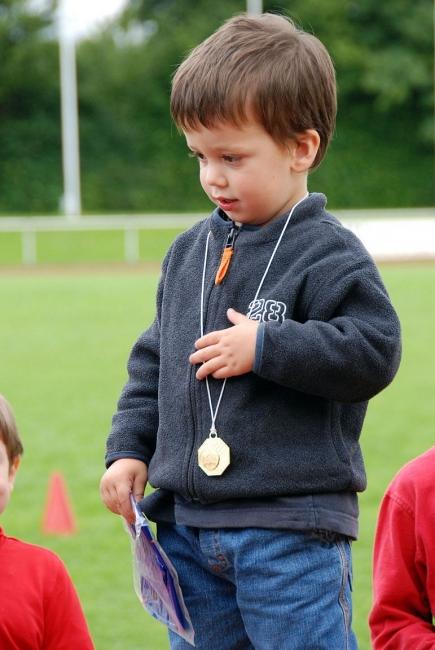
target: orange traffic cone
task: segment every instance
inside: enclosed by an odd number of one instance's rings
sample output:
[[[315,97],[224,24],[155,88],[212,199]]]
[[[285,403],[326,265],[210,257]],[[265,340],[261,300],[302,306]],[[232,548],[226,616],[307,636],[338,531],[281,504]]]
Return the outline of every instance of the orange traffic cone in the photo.
[[[42,531],[47,534],[64,535],[70,535],[76,532],[76,524],[68,496],[65,482],[61,473],[57,472],[51,474],[42,524]]]

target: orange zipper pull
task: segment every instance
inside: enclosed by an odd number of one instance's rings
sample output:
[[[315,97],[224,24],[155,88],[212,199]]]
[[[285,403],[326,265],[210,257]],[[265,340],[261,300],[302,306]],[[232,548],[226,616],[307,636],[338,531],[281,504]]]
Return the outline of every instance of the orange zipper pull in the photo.
[[[230,265],[234,250],[234,246],[235,240],[239,232],[239,228],[233,224],[229,232],[227,239],[221,258],[218,269],[216,273],[215,280],[215,285],[221,284],[226,276],[229,270]]]
[[[233,247],[225,247],[223,251],[219,266],[215,278],[215,285],[221,284],[227,274],[233,254]]]

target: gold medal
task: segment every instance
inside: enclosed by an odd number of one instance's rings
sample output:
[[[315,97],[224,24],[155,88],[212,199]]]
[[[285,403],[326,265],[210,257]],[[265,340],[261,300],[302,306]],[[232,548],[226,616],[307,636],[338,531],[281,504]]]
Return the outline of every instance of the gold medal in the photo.
[[[198,463],[200,468],[209,476],[221,476],[230,464],[230,449],[224,441],[216,435],[210,435],[198,449]]]

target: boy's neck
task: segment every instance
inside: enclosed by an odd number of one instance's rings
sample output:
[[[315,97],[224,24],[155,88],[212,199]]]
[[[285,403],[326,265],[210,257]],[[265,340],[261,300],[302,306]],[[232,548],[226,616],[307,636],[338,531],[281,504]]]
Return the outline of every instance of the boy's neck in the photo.
[[[307,186],[305,186],[304,191],[298,196],[297,200],[293,201],[291,205],[286,208],[283,212],[272,219],[263,223],[259,224],[244,224],[253,227],[257,227],[259,228],[270,223],[283,216],[287,214],[299,203],[309,196],[309,192]],[[228,215],[226,215],[227,219],[235,226],[239,228],[243,226],[243,222],[240,222],[233,219]]]

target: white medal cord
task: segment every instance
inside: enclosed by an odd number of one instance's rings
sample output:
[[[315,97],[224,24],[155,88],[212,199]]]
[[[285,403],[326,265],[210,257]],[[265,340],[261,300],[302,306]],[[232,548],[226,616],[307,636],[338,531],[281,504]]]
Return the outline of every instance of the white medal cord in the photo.
[[[250,319],[251,312],[260,292],[275,255],[277,251],[295,209],[309,196],[308,192],[304,197],[297,202],[291,209],[281,232],[262,277],[247,315]],[[205,379],[211,418],[210,437],[217,437],[217,432],[215,426],[216,419],[223,395],[227,380],[227,378],[224,379],[220,392],[217,404],[215,410],[213,407],[208,379],[207,375]],[[204,337],[204,311],[205,281],[209,242],[211,231],[209,231],[206,242],[203,267],[201,291],[200,320],[200,325],[201,337]]]

